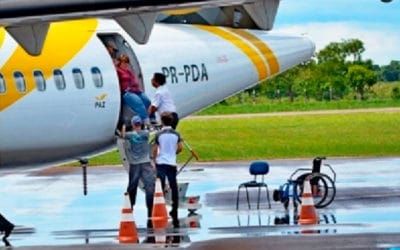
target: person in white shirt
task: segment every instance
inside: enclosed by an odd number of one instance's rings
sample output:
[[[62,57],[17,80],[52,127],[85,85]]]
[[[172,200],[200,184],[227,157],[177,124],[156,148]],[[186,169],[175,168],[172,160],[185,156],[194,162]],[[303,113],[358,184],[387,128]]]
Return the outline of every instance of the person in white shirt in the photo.
[[[171,190],[172,200],[172,209],[170,212],[173,222],[174,227],[179,227],[178,212],[179,193],[178,188],[176,174],[177,176],[177,155],[181,152],[183,148],[182,141],[180,134],[175,130],[171,126],[173,118],[170,112],[166,112],[161,113],[162,129],[156,133],[152,153],[152,158],[154,159],[157,171],[157,177],[160,178],[162,188],[165,193],[165,179],[167,178]]]
[[[151,103],[150,107],[148,108],[148,112],[150,116],[157,111],[160,115],[164,112],[169,112],[173,116],[173,120],[171,126],[175,130],[179,121],[179,117],[176,111],[176,107],[171,94],[169,90],[165,85],[166,79],[165,75],[161,73],[154,73],[152,80],[151,78],[152,85],[157,89]]]

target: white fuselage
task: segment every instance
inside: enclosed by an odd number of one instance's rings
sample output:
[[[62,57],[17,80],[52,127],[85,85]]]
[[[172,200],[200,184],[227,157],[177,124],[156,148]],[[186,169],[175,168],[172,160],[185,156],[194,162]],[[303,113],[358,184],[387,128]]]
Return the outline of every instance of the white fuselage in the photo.
[[[147,45],[137,45],[114,21],[92,20],[64,22],[52,24],[41,55],[34,57],[27,54],[4,30],[0,31],[0,167],[8,167],[24,165],[34,165],[65,161],[104,151],[115,145],[115,131],[121,119],[121,96],[117,76],[113,62],[104,45],[104,37],[113,36],[123,40],[119,52],[129,52],[134,60],[133,67],[142,83],[145,92],[151,99],[155,90],[151,85],[150,80],[154,72],[163,72],[167,77],[167,85],[173,95],[180,118],[184,117],[254,85],[263,80],[310,59],[314,52],[314,44],[304,37],[295,37],[271,35],[264,31],[237,30],[218,27],[186,25],[156,24]]]

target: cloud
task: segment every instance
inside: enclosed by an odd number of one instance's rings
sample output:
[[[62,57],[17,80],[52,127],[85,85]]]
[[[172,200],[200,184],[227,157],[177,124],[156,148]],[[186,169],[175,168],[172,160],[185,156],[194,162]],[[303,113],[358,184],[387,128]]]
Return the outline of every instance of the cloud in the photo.
[[[326,22],[322,23],[316,22],[312,22],[299,25],[284,25],[277,28],[274,31],[281,33],[296,34],[305,34],[311,38],[315,43],[317,52],[322,49],[331,42],[340,42],[344,39],[351,39],[355,38],[359,39],[364,43],[365,51],[363,54],[363,59],[372,59],[375,64],[384,65],[388,64],[393,60],[400,60],[400,37],[396,31],[396,29],[390,25],[383,24],[365,25],[364,23],[344,22]]]

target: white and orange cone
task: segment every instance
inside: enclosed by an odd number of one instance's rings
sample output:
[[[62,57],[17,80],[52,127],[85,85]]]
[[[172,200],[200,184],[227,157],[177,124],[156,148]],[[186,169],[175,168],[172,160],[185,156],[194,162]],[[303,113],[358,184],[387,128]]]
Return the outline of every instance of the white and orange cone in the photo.
[[[311,187],[309,179],[306,178],[303,185],[303,191],[302,200],[298,222],[299,224],[304,225],[311,225],[319,223],[319,219],[315,208],[311,191]]]
[[[153,228],[156,229],[167,228],[168,224],[168,217],[166,205],[161,185],[161,181],[158,177],[156,181],[155,190],[153,204],[152,216]]]
[[[122,213],[120,225],[118,238],[120,243],[138,243],[138,237],[137,228],[134,219],[130,201],[128,193],[124,193],[124,204],[122,209]]]
[[[162,229],[157,229],[154,231],[155,237],[155,243],[158,244],[162,244],[166,243],[166,238],[167,238],[166,234],[166,230]]]

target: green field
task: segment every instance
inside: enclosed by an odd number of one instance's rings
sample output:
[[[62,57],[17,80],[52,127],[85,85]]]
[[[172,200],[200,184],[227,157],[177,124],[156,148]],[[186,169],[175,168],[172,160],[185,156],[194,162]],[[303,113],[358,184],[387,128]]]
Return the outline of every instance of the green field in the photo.
[[[387,98],[377,99],[372,99],[363,101],[355,100],[318,101],[310,99],[311,100],[297,100],[293,102],[286,98],[282,98],[278,100],[274,100],[264,97],[258,97],[254,99],[247,95],[243,94],[244,98],[240,99],[236,96],[230,98],[223,102],[214,105],[198,113],[198,115],[209,115],[232,114],[262,113],[269,112],[300,111],[327,110],[359,109],[366,108],[400,107],[400,100]],[[384,95],[382,92],[380,95]]]
[[[400,98],[393,98],[393,88],[400,88],[400,82],[381,82],[368,89],[367,99],[361,101],[355,99],[350,96],[345,99],[324,101],[312,99],[306,99],[300,96],[294,100],[284,97],[277,99],[271,99],[259,92],[252,94],[245,92],[231,97],[200,112],[195,116],[216,115],[211,119],[185,119],[181,121],[178,129],[187,142],[198,152],[201,161],[218,161],[241,160],[293,158],[312,158],[316,156],[343,157],[349,156],[361,157],[400,156],[400,111],[392,113],[387,112],[355,113],[347,114],[346,110],[379,108],[400,107]],[[91,165],[98,165],[121,164],[118,153],[114,151],[89,160]],[[314,110],[344,110],[337,114],[306,114],[302,115],[282,116],[280,112],[316,111]],[[219,118],[218,115],[229,114],[248,114],[250,113],[276,113],[276,116],[231,118]],[[179,158],[180,163],[187,160],[189,156],[187,149]]]
[[[386,112],[322,114],[282,115],[258,117],[237,117],[221,118],[217,116],[211,118],[207,117],[200,119],[183,119],[178,128],[183,137],[200,156],[200,161],[219,161],[294,158],[312,158],[316,156],[339,157],[349,156],[364,157],[400,156],[400,111],[395,112]],[[89,160],[92,165],[121,164],[116,151]],[[189,158],[188,149],[179,157],[181,162]]]

